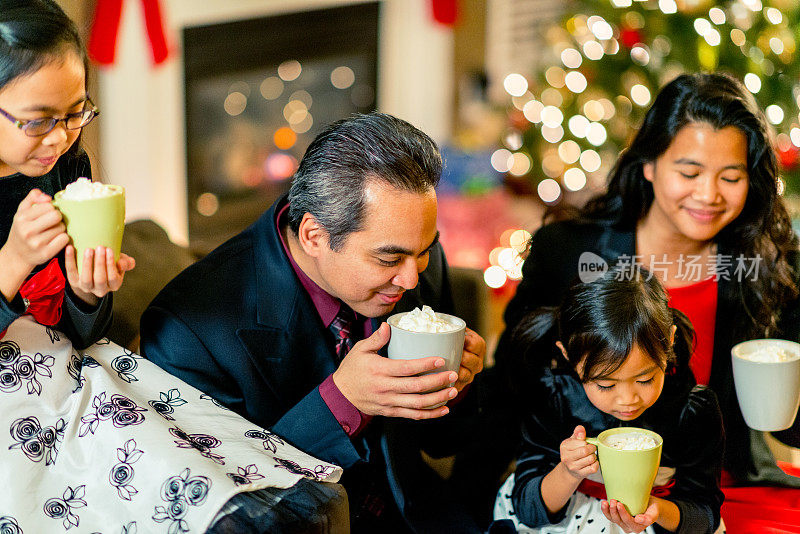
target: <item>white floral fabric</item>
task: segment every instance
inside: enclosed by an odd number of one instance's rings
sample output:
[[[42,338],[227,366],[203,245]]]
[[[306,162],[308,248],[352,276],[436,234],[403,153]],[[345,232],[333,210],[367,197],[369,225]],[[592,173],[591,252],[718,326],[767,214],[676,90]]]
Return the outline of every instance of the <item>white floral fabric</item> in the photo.
[[[39,325],[26,315],[12,323],[0,343],[0,511],[0,533],[66,532],[122,534],[204,532],[221,507],[237,493],[270,487],[289,488],[302,477],[334,483],[341,477],[342,469],[301,452],[270,431],[253,424],[138,355],[104,339],[85,350],[77,351],[61,332]]]

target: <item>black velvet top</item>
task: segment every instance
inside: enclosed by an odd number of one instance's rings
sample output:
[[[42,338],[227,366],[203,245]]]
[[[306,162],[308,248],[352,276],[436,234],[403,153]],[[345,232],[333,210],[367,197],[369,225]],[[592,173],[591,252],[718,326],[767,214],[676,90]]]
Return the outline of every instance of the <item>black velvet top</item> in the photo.
[[[719,524],[723,494],[719,488],[724,440],[722,417],[715,394],[708,388],[696,385],[688,366],[688,358],[668,367],[663,390],[657,402],[634,421],[622,421],[597,409],[589,400],[577,376],[555,347],[555,338],[545,339],[528,349],[515,367],[515,384],[522,411],[522,451],[517,463],[512,501],[519,520],[531,527],[562,522],[566,506],[554,516],[548,514],[541,495],[542,478],[560,462],[560,443],[570,436],[577,425],[584,425],[588,436],[596,436],[605,429],[623,426],[630,426],[650,429],[663,437],[661,466],[675,468],[675,484],[667,498],[680,508],[681,520],[678,533],[713,533]],[[667,532],[654,523],[655,532]]]
[[[34,188],[38,189],[52,196],[80,177],[92,178],[89,157],[81,150],[76,154],[67,154],[61,157],[52,170],[43,176],[31,177],[18,173],[0,178],[0,243],[5,244],[8,238],[14,217],[21,202]],[[62,317],[56,328],[66,334],[78,350],[84,348],[99,340],[104,335],[111,323],[111,293],[104,297],[96,307],[90,307],[73,294],[67,282],[62,310]],[[0,292],[0,331],[4,330],[16,319],[24,313],[25,307],[19,293],[9,303]],[[62,272],[64,272],[63,250],[58,256]],[[33,270],[38,271],[46,265],[41,265]]]

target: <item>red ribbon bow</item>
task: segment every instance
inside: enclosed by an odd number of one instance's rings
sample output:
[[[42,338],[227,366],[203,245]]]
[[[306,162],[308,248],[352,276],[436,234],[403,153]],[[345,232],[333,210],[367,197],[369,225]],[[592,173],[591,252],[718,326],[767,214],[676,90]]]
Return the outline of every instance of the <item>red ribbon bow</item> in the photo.
[[[25,314],[31,315],[38,323],[48,326],[52,326],[58,323],[62,316],[62,307],[66,282],[57,260],[53,258],[46,267],[29,278],[19,289],[19,293],[26,303],[26,309]],[[0,338],[4,337],[6,330],[0,333]]]
[[[46,267],[29,278],[22,286],[19,291],[20,295],[28,303],[26,313],[32,315],[37,322],[43,325],[52,326],[58,323],[62,315],[62,306],[66,281],[57,261],[54,257]]]
[[[88,45],[89,54],[93,61],[101,65],[110,65],[114,63],[118,33],[122,14],[123,0],[97,0]],[[169,54],[159,0],[141,0],[144,13],[144,20],[153,55],[153,61],[157,65],[165,61]]]

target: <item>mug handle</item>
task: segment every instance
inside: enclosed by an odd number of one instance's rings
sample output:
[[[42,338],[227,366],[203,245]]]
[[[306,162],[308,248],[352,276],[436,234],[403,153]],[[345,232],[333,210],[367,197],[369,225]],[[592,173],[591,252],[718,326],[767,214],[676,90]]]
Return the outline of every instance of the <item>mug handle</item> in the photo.
[[[597,446],[599,445],[599,439],[597,438],[588,437],[584,440],[588,443]]]

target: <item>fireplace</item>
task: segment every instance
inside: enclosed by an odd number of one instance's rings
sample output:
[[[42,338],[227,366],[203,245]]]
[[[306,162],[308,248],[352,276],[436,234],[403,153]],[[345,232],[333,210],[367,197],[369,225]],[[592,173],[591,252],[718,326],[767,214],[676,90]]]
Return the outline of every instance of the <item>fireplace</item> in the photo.
[[[187,27],[183,29],[188,220],[188,235],[191,248],[200,253],[206,253],[253,222],[272,202],[288,189],[291,177],[308,144],[326,124],[355,112],[368,112],[376,108],[379,5],[375,2],[209,25]]]

